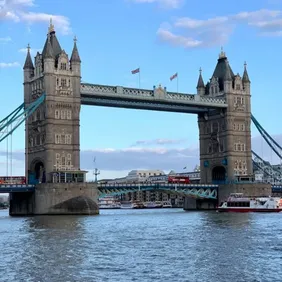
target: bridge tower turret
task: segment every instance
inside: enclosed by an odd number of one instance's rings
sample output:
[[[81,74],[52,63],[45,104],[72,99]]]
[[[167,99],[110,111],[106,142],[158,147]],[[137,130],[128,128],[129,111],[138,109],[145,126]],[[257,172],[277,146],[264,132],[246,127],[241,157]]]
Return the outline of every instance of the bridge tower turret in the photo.
[[[234,74],[223,49],[219,56],[218,61],[210,82],[206,86],[206,96],[225,98],[227,102],[228,106],[225,110],[211,110],[207,113],[198,115],[198,121],[200,137],[200,147],[201,179],[202,183],[222,183],[235,180],[239,176],[245,177],[251,176],[253,172],[252,165],[251,142],[251,107],[250,82],[245,65],[243,77],[242,79],[239,74],[235,75]]]
[[[56,35],[55,30],[51,20],[42,54],[38,53],[35,58],[35,66],[32,78],[29,80],[30,88],[25,87],[25,103],[28,104],[35,100],[45,92],[46,97],[44,102],[28,120],[26,124],[26,175],[29,179],[29,182],[51,182],[55,172],[70,171],[76,171],[80,169],[79,121],[80,109],[80,60],[76,44],[73,51],[72,61],[69,62],[68,55],[61,47]],[[25,86],[27,82],[27,78],[32,72],[31,67],[32,61],[28,50],[26,64],[29,68],[24,69]]]
[[[202,69],[200,68],[199,72],[199,76],[197,86],[197,94],[200,95],[205,95],[205,86],[202,75]]]

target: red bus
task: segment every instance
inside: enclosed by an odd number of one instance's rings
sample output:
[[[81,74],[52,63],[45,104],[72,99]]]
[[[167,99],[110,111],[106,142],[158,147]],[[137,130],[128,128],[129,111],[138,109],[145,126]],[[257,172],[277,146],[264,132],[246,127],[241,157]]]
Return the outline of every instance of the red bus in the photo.
[[[183,176],[169,176],[168,179],[168,183],[172,183],[185,184],[189,184],[191,183],[189,177]]]
[[[22,176],[0,176],[0,184],[26,184],[26,177]]]

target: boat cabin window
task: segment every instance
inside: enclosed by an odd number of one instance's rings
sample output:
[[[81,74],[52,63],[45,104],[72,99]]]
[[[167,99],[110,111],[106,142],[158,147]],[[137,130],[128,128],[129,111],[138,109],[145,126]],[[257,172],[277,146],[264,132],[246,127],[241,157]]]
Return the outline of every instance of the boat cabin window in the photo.
[[[231,192],[230,197],[235,198],[242,198],[243,197],[243,193],[232,193]]]
[[[227,202],[227,207],[250,207],[250,202]]]

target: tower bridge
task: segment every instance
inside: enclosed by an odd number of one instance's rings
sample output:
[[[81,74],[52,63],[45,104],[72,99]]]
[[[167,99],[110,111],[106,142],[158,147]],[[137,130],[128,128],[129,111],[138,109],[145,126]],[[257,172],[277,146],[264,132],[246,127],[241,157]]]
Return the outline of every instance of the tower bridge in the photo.
[[[100,190],[96,183],[85,183],[85,171],[80,170],[80,113],[81,105],[102,106],[188,113],[197,114],[199,131],[201,184],[218,185],[217,196],[219,200],[231,192],[237,191],[252,195],[268,195],[272,192],[269,184],[233,184],[239,176],[246,178],[253,176],[253,164],[260,165],[252,160],[251,137],[251,124],[252,118],[264,138],[269,138],[274,150],[278,146],[281,152],[282,148],[263,130],[251,114],[251,84],[245,63],[242,76],[233,72],[226,55],[222,50],[219,55],[214,71],[209,82],[205,83],[200,70],[195,94],[169,92],[165,87],[160,86],[149,89],[138,89],[119,86],[113,86],[85,83],[81,83],[81,61],[75,38],[70,59],[66,52],[61,47],[54,28],[51,22],[42,53],[37,53],[33,62],[28,46],[24,68],[24,101],[22,108],[22,114],[11,114],[0,122],[0,131],[6,128],[8,132],[1,141],[17,128],[21,122],[25,122],[25,174],[29,184],[37,185],[32,195],[24,196],[19,193],[12,193],[10,215],[34,213],[39,214],[64,214],[77,213],[93,214],[98,213],[97,198]],[[65,183],[58,183],[57,175],[65,175]],[[189,200],[186,205],[196,205]],[[14,122],[20,119],[19,123]]]

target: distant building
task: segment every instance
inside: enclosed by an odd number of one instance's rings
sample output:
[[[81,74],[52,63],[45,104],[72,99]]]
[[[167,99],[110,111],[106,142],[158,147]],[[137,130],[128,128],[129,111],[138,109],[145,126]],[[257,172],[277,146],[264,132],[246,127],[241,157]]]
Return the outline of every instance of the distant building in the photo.
[[[165,175],[164,171],[160,170],[133,170],[129,172],[127,177],[126,178],[126,182],[138,182],[136,183],[144,182],[146,181],[148,177],[154,176],[158,176]]]
[[[272,165],[267,161],[263,161],[260,159],[256,158],[253,162],[257,165],[254,165],[254,177],[256,182],[268,183],[275,184],[281,184],[282,182],[282,164]]]

